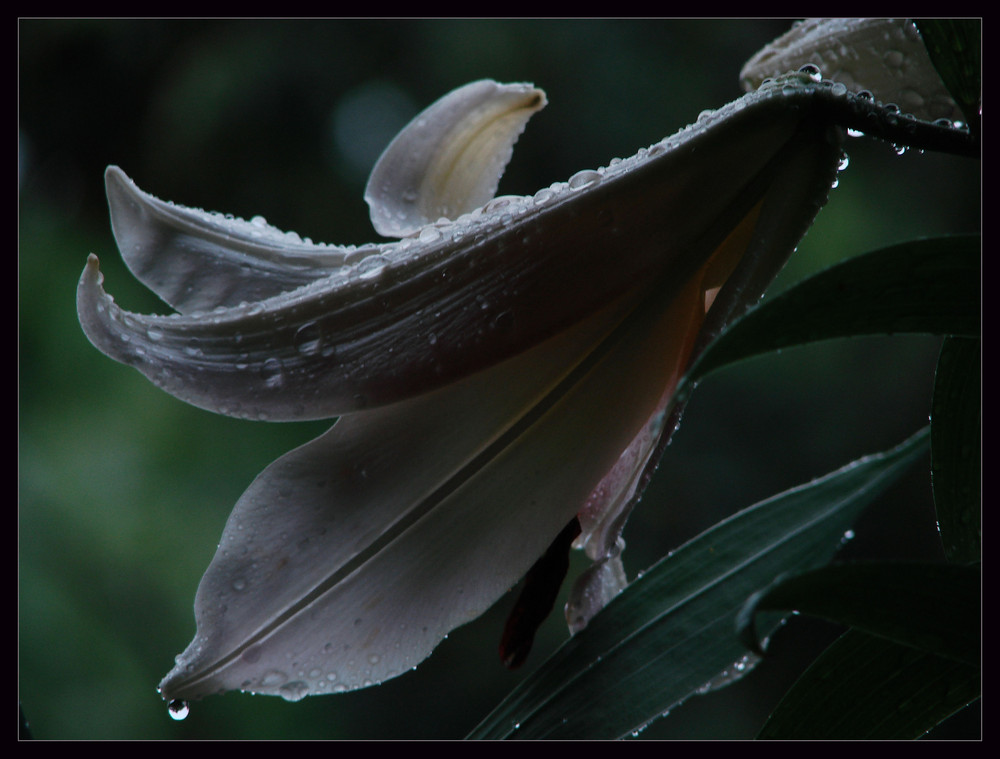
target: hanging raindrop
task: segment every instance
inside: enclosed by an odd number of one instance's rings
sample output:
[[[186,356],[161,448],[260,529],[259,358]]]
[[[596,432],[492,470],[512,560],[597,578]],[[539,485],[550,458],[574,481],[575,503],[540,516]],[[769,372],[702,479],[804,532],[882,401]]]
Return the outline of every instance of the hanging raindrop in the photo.
[[[178,721],[183,720],[188,716],[190,710],[187,702],[180,700],[173,700],[168,705],[168,712],[171,718]]]

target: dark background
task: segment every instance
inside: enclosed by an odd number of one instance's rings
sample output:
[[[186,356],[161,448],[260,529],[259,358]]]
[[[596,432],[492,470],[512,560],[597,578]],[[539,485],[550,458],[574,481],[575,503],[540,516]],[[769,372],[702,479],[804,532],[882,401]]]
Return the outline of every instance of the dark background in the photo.
[[[741,94],[737,75],[747,57],[790,26],[788,21],[20,21],[19,26],[19,694],[36,738],[452,738],[463,736],[568,634],[558,614],[549,620],[526,667],[516,675],[502,669],[495,650],[511,596],[474,623],[455,631],[417,671],[370,690],[289,704],[275,698],[233,694],[196,703],[185,722],[170,721],[154,687],[193,635],[192,599],[233,504],[255,475],[280,454],[320,433],[327,424],[262,424],[224,418],[184,405],[90,347],[76,322],[74,292],[88,252],[99,253],[109,292],[128,310],[165,312],[165,307],[126,272],[110,233],[101,172],[117,163],[146,191],[178,203],[267,220],[320,242],[361,243],[375,239],[361,195],[368,172],[384,145],[417,111],[460,84],[479,78],[535,82],[551,101],[522,135],[499,193],[524,194],[637,151]],[[656,478],[625,533],[630,576],[729,513],[865,455],[892,446],[926,423],[938,338],[899,336],[836,341],[744,363],[702,383]],[[772,292],[835,261],[918,236],[980,230],[979,162],[939,155],[895,155],[890,146],[853,139],[840,185]],[[733,687],[691,700],[643,733],[644,737],[751,738],[801,667],[838,633],[830,626],[796,617],[773,640],[770,659]],[[865,513],[844,557],[940,558],[926,464]],[[944,728],[941,736],[978,736],[978,712]]]

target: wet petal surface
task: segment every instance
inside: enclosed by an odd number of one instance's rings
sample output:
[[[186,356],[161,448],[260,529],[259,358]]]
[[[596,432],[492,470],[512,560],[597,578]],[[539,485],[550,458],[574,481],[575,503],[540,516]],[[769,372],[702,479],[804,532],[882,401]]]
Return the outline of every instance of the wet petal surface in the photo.
[[[511,156],[513,146],[531,115],[546,105],[545,93],[529,84],[499,84],[490,80],[481,80],[464,86],[448,94],[420,114],[396,137],[377,162],[365,190],[365,200],[369,204],[373,226],[379,234],[389,237],[404,237],[441,218],[454,219],[483,205],[495,195],[499,180]]]

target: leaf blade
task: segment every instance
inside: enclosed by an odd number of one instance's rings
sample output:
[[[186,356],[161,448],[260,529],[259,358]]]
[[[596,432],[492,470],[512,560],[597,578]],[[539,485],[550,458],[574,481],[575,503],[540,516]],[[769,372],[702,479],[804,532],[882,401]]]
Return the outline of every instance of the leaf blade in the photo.
[[[980,696],[980,669],[856,630],[849,630],[815,661],[786,695],[758,734],[758,739],[788,739],[893,740],[918,738]]]
[[[507,698],[468,736],[476,738],[618,738],[644,725],[691,694],[746,654],[734,632],[733,620],[741,604],[740,593],[749,594],[789,567],[811,567],[828,559],[852,520],[877,494],[925,452],[927,441],[926,429],[891,451],[862,459],[808,485],[799,487],[740,512],[676,551],[638,579]]]
[[[750,600],[740,616],[740,627],[743,632],[752,632],[753,615],[760,611],[792,610],[851,626],[927,652],[974,666],[980,665],[980,572],[978,568],[943,564],[924,564],[872,562],[825,567],[782,580],[762,594]]]
[[[847,260],[800,283],[746,314],[705,350],[681,384],[689,391],[693,384],[715,370],[750,357],[806,343],[842,337],[903,332],[978,336],[980,327],[980,236],[970,235],[917,240],[884,248]]]
[[[950,561],[965,563],[979,561],[981,556],[981,339],[950,337],[943,344],[936,372],[932,403],[931,441],[932,485],[940,534],[945,553]]]

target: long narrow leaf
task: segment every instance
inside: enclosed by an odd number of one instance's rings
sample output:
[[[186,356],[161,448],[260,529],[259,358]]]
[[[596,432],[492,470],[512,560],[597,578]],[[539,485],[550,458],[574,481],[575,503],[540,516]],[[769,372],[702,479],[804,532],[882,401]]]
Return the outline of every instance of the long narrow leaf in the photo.
[[[981,340],[966,338],[947,338],[942,348],[936,372],[932,405],[931,442],[932,483],[940,533],[946,556],[951,561],[961,563],[978,561],[981,556],[981,373]]]
[[[974,235],[917,240],[877,250],[842,262],[798,284],[745,315],[706,349],[681,385],[688,390],[696,382],[714,370],[749,357],[797,345],[840,337],[894,333],[918,333],[979,336],[980,324],[981,237]]]
[[[756,647],[752,618],[759,611],[793,610],[852,626],[918,649],[976,666],[980,665],[980,596],[981,574],[979,568],[938,564],[872,562],[821,568],[781,581],[749,602],[740,616],[740,627],[745,639],[750,636],[752,647]]]
[[[979,697],[981,686],[980,669],[857,630],[849,630],[818,658],[786,695],[757,736],[761,739],[799,739],[882,740],[918,738]]]
[[[843,534],[862,509],[926,451],[928,434],[926,428],[891,451],[861,459],[820,479],[760,503],[729,518],[668,556],[637,580],[513,692],[469,736],[479,738],[616,738],[638,729],[709,684],[724,670],[734,676],[750,668],[733,623],[744,599],[785,572],[801,571],[824,564],[834,554]]]

